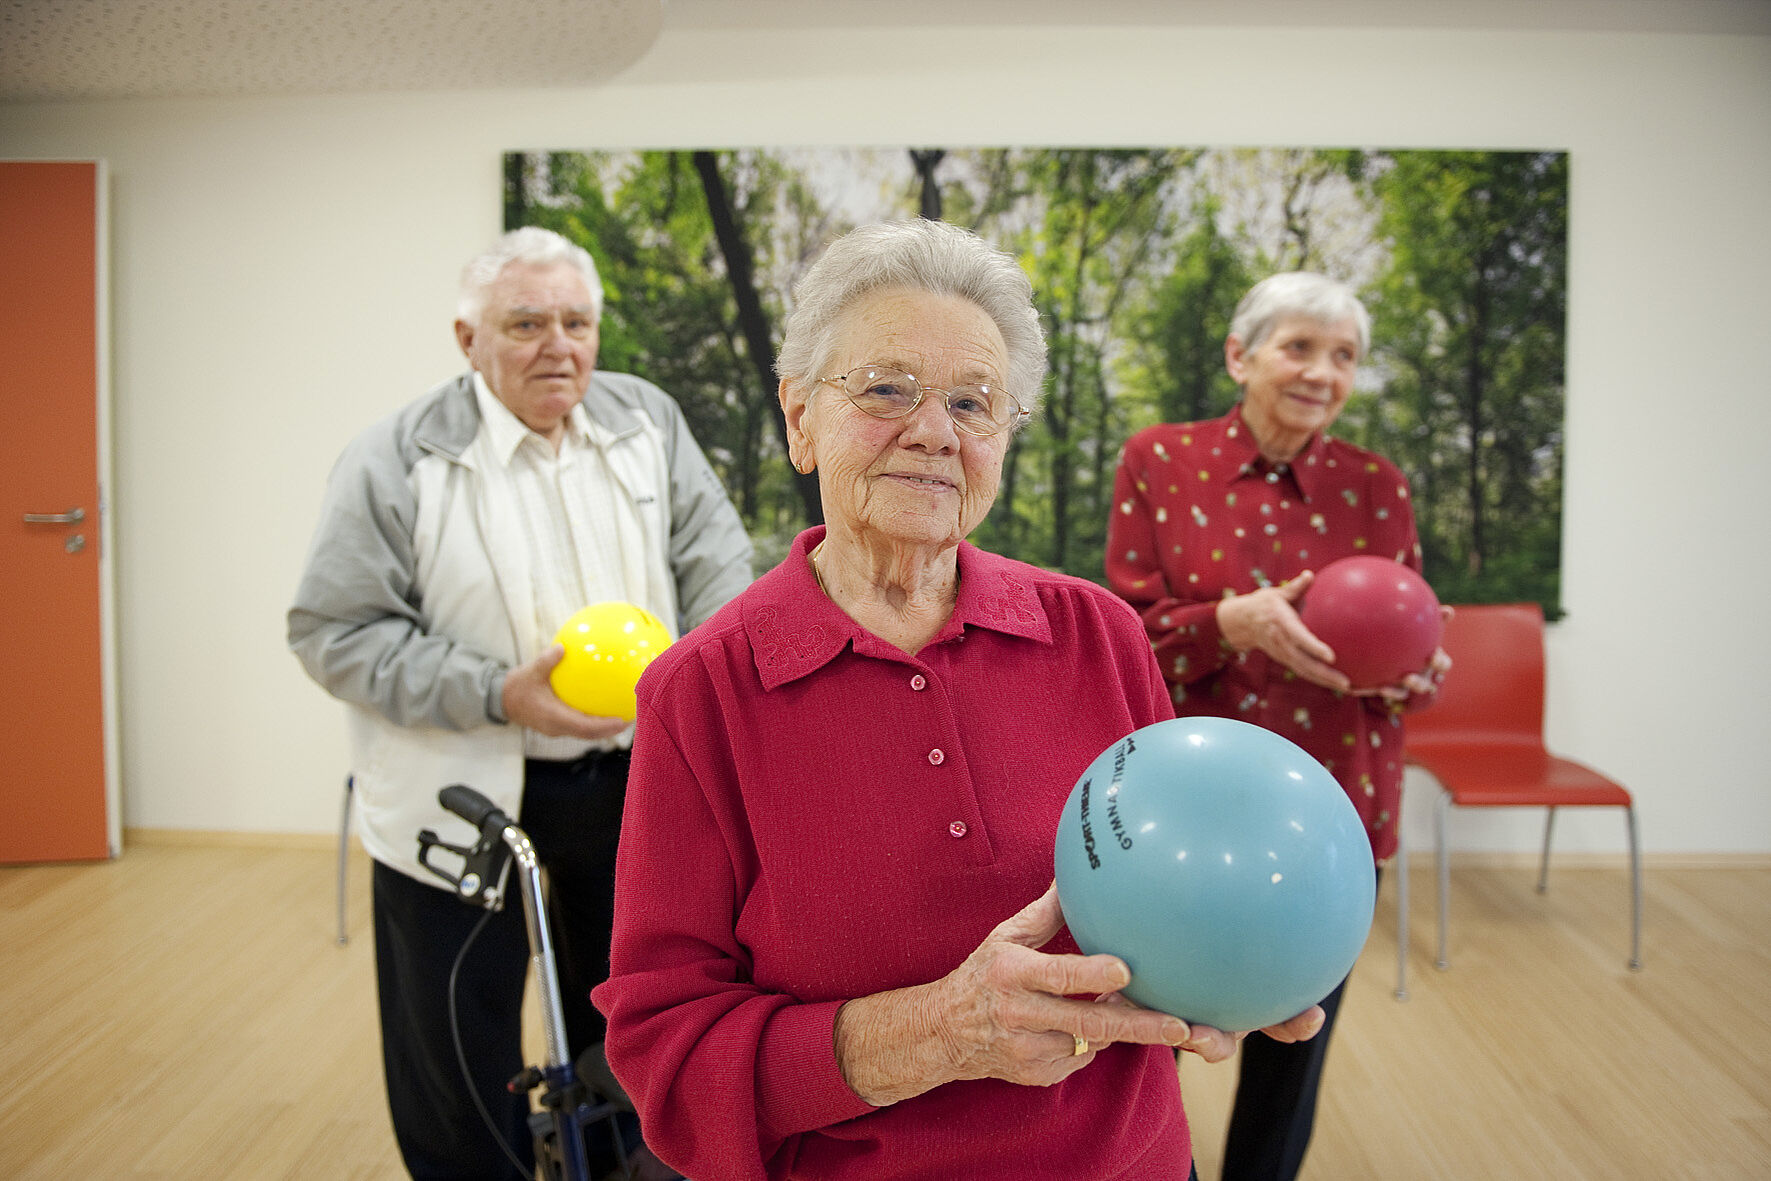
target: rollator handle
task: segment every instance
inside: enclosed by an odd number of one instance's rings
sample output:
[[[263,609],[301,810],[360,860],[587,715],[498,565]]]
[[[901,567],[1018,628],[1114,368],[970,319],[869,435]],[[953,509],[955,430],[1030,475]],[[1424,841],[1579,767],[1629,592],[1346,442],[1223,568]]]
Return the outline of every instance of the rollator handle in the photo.
[[[442,841],[432,829],[423,829],[418,835],[419,851],[418,860],[427,870],[451,884],[462,899],[489,909],[500,909],[502,905],[502,878],[511,857],[505,838],[506,830],[515,828],[513,822],[484,795],[465,785],[457,784],[441,788],[438,799],[441,806],[475,826],[479,831],[473,846],[458,846]],[[434,863],[430,855],[438,847],[462,858],[462,869],[458,875]]]
[[[480,829],[485,834],[497,837],[505,827],[513,823],[497,807],[493,802],[476,790],[462,783],[443,787],[439,793],[439,802],[442,807]],[[496,827],[491,824],[495,817]]]

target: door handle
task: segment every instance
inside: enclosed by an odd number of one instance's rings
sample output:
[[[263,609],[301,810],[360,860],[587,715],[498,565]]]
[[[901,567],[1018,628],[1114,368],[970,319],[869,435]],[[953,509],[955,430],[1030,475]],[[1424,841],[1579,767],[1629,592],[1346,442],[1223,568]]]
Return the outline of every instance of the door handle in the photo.
[[[77,524],[83,521],[86,515],[83,508],[76,507],[64,513],[25,513],[23,517],[24,523],[35,524]]]

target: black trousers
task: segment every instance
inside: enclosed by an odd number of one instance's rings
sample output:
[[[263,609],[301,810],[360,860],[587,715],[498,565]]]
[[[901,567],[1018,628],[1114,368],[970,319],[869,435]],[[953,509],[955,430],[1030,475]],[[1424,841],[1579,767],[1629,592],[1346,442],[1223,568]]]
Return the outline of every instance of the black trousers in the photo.
[[[475,1089],[508,1146],[526,1166],[519,1174],[490,1132],[462,1078],[451,1033],[447,1001],[450,970],[468,934],[487,912],[460,902],[450,890],[432,887],[377,863],[373,875],[373,907],[384,1066],[392,1121],[405,1165],[416,1181],[475,1181],[533,1174],[528,1095],[510,1095],[504,1085],[522,1070],[521,1009],[530,956],[522,904],[513,876],[504,910],[492,914],[460,966],[457,981],[457,1026]],[[518,823],[529,837],[546,872],[549,911],[569,1046],[574,1057],[604,1038],[605,1022],[589,1001],[590,989],[608,978],[615,857],[629,761],[625,752],[593,754],[572,762],[531,761],[526,765],[524,801]]]
[[[1281,1043],[1256,1032],[1242,1042],[1239,1079],[1228,1130],[1221,1181],[1291,1181],[1299,1171],[1311,1138],[1323,1067],[1347,982],[1343,980],[1321,1003],[1327,1019],[1316,1037],[1301,1043]]]

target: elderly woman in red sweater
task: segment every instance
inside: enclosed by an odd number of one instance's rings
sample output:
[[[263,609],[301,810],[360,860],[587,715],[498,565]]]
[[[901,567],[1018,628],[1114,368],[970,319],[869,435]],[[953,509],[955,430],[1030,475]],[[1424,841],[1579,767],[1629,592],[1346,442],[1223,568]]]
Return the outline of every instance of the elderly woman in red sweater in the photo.
[[[1349,287],[1320,274],[1290,272],[1271,276],[1247,292],[1235,310],[1225,348],[1226,368],[1243,391],[1239,404],[1218,420],[1150,426],[1127,441],[1118,468],[1104,564],[1109,585],[1139,611],[1179,713],[1233,717],[1271,729],[1317,757],[1338,780],[1362,818],[1379,865],[1396,851],[1403,768],[1403,711],[1428,700],[1451,662],[1441,649],[1423,669],[1391,685],[1356,691],[1328,646],[1305,627],[1296,609],[1316,570],[1338,558],[1360,554],[1386,556],[1419,571],[1421,560],[1407,480],[1389,460],[1326,433],[1346,403],[1370,337],[1369,315]],[[1223,1181],[1284,1181],[1296,1175],[1307,1149],[1328,1039],[1328,1029],[1306,1044],[1251,1040],[1244,1050],[1224,1161]],[[1344,984],[1322,1002],[1330,1029]]]
[[[643,679],[618,868],[611,978],[593,996],[609,1018],[608,1060],[640,1111],[652,1150],[696,1181],[778,1178],[1068,1181],[1187,1178],[1192,1154],[1173,1055],[1177,1046],[1218,1061],[1237,1039],[1119,999],[1130,972],[1116,956],[1078,954],[1051,886],[1056,822],[1075,778],[1102,749],[1132,730],[1173,716],[1167,690],[1135,613],[1105,589],[980,551],[963,540],[992,506],[1010,437],[1035,408],[1046,356],[1027,278],[1012,258],[946,223],[916,221],[859,228],[832,245],[799,285],[777,368],[792,462],[818,474],[827,524],[802,532],[785,561],[659,658]],[[1322,1020],[1316,1008],[1269,1032],[1282,1040],[1309,1037]]]

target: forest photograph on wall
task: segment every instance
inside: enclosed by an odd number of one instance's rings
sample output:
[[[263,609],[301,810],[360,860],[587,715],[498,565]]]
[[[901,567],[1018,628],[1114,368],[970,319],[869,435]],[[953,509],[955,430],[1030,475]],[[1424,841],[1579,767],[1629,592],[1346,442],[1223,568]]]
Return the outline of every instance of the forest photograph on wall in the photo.
[[[815,476],[797,477],[786,459],[773,364],[794,284],[830,240],[858,224],[924,215],[966,226],[1018,258],[1032,279],[1052,362],[1041,409],[1009,449],[997,503],[971,539],[991,551],[1100,582],[1115,466],[1125,438],[1146,425],[1223,415],[1239,395],[1224,366],[1223,345],[1235,303],[1252,284],[1274,271],[1316,270],[1352,285],[1373,316],[1372,342],[1350,399],[1330,433],[1390,457],[1410,479],[1427,577],[1443,602],[1535,601],[1559,617],[1564,407],[1568,158],[1558,152],[1250,148],[764,148],[729,150],[509,152],[503,178],[506,229],[531,224],[555,229],[592,251],[606,287],[598,366],[644,376],[675,396],[757,542],[759,572],[780,560],[797,531],[820,520]]]

